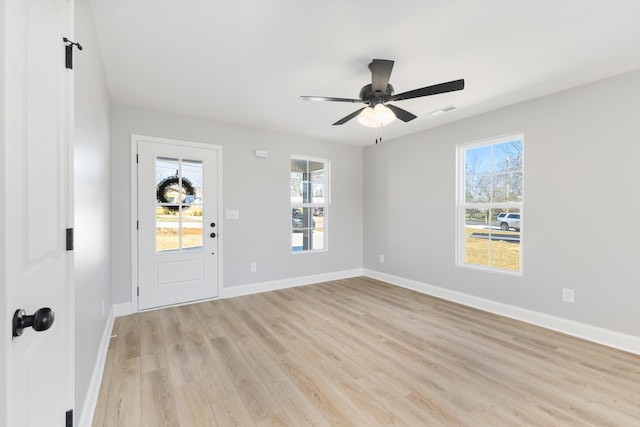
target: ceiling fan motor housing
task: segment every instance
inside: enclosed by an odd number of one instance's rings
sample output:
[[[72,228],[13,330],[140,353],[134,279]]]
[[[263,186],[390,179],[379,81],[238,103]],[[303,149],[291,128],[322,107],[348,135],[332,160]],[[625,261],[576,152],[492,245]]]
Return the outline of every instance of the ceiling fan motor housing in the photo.
[[[372,84],[368,84],[361,88],[359,97],[363,102],[367,103],[373,107],[379,103],[386,102],[394,93],[394,89],[391,84],[387,84],[386,90],[383,92],[374,92],[372,89]]]

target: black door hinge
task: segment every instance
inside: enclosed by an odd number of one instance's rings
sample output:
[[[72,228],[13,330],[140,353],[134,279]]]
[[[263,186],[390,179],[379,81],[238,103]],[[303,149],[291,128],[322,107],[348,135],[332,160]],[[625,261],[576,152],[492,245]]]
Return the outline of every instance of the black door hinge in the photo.
[[[77,46],[78,50],[83,50],[83,48],[79,43],[73,42],[65,37],[63,37],[63,41],[65,44],[65,67],[68,69],[73,69],[73,45]]]
[[[68,410],[66,413],[66,420],[65,427],[73,427],[73,410]]]
[[[66,229],[66,250],[71,252],[74,248],[74,232],[73,228],[70,228]]]
[[[139,156],[140,155],[136,154],[136,164],[140,163],[139,162]]]
[[[139,298],[140,294],[140,290],[138,286],[137,288],[137,295]]]

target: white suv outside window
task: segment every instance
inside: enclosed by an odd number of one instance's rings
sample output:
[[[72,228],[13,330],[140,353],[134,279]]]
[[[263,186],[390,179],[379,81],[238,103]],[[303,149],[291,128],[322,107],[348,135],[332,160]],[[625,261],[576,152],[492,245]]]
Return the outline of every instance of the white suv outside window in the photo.
[[[520,213],[509,213],[503,212],[498,215],[498,223],[502,231],[506,231],[512,228],[519,232],[520,230]]]

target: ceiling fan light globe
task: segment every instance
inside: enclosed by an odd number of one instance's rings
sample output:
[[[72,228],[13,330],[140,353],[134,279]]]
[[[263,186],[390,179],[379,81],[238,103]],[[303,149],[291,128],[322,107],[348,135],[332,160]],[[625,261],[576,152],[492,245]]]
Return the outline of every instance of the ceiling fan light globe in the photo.
[[[365,126],[370,127],[377,127],[380,125],[375,122],[374,117],[374,109],[370,107],[366,107],[358,116],[357,119],[359,123]]]
[[[374,107],[373,112],[373,118],[374,122],[378,124],[378,126],[383,126],[387,125],[397,118],[396,117],[395,114],[388,108],[381,103],[379,103]]]

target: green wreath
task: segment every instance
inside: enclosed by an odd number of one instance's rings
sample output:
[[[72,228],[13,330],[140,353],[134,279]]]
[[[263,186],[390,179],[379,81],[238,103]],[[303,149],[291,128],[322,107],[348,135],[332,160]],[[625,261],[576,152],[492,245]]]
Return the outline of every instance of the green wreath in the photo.
[[[185,195],[184,199],[180,200],[179,204],[174,204],[164,205],[166,203],[171,203],[167,199],[167,190],[171,187],[177,184],[180,185],[180,178],[176,175],[174,175],[163,179],[157,186],[157,200],[166,208],[172,211],[177,211],[181,209],[181,205],[187,200],[187,196],[195,196],[195,190],[191,182],[187,178],[183,177],[181,183]],[[182,206],[183,209],[190,207],[188,206]]]

